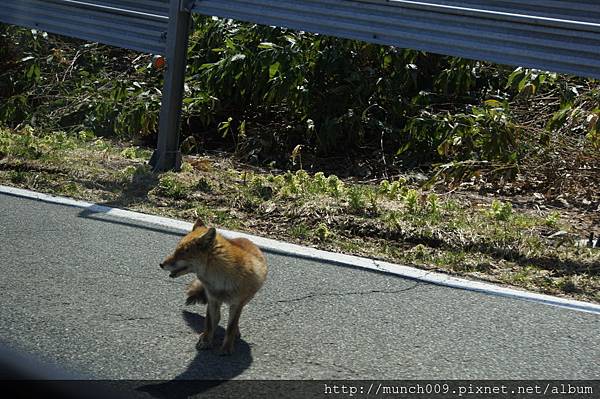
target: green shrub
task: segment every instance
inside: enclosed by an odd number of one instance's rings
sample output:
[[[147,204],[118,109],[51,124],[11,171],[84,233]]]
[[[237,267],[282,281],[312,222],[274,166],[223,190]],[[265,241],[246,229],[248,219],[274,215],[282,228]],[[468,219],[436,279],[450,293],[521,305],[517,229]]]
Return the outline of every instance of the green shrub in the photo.
[[[326,241],[330,238],[332,234],[331,232],[325,223],[319,223],[314,232],[315,237],[320,241]]]
[[[187,197],[191,191],[189,186],[180,180],[176,174],[172,172],[167,172],[160,177],[158,183],[157,189],[159,194],[163,195],[163,196],[175,199],[182,199]]]
[[[419,201],[420,195],[418,191],[414,189],[409,189],[406,193],[404,197],[404,202],[408,213],[413,215],[418,213],[420,209]]]
[[[494,200],[490,206],[489,210],[487,211],[487,215],[491,218],[495,220],[502,221],[506,221],[510,220],[513,214],[512,204],[509,202],[505,202]]]
[[[352,212],[357,213],[361,213],[365,210],[366,204],[364,196],[363,191],[360,187],[354,186],[348,190],[348,195],[349,205]]]
[[[359,153],[372,148],[411,162],[443,162],[451,168],[466,160],[481,160],[517,164],[523,151],[520,128],[513,120],[513,105],[549,93],[548,98],[560,98],[560,104],[542,97],[552,115],[546,127],[550,132],[570,125],[588,139],[586,145],[600,148],[599,110],[589,104],[597,104],[597,91],[592,83],[532,69],[512,69],[480,62],[254,24],[239,23],[228,19],[194,16],[195,27],[190,39],[185,97],[183,103],[183,136],[198,134],[224,141],[245,158],[286,167],[300,166],[310,153],[318,156]],[[152,69],[150,56],[0,24],[0,124],[13,127],[25,124],[55,130],[92,132],[94,136],[115,135],[129,138],[153,135],[157,132],[163,72]],[[342,183],[332,186],[321,175],[308,190],[326,190],[339,198],[344,195]],[[183,137],[183,151],[196,151],[204,147],[210,140]],[[398,196],[402,183],[389,182],[383,193],[391,198]],[[285,191],[290,195],[298,195],[298,182],[289,182]]]

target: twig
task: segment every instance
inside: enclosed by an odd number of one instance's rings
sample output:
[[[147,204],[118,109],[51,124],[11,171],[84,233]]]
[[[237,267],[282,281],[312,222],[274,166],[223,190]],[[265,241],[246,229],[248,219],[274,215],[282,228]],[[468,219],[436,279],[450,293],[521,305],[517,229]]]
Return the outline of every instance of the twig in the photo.
[[[70,74],[71,73],[76,62],[80,56],[82,51],[78,50],[75,55],[70,65],[69,66],[65,71],[62,78],[61,83],[65,81],[66,79],[67,74]]]

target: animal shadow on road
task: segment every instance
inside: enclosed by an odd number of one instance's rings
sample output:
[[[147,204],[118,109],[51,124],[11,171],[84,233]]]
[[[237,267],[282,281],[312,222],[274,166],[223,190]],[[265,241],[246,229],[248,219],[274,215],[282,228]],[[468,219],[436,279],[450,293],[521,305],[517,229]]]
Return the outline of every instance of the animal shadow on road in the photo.
[[[250,366],[252,362],[251,348],[247,342],[239,337],[236,341],[234,354],[227,356],[222,356],[218,354],[217,350],[225,334],[225,330],[219,326],[215,334],[215,348],[210,350],[199,350],[194,358],[185,371],[177,376],[172,380],[156,384],[146,385],[137,388],[138,391],[145,392],[156,398],[187,398],[212,389],[222,384],[240,374]],[[189,327],[199,334],[203,331],[205,318],[195,313],[183,311],[182,316]]]

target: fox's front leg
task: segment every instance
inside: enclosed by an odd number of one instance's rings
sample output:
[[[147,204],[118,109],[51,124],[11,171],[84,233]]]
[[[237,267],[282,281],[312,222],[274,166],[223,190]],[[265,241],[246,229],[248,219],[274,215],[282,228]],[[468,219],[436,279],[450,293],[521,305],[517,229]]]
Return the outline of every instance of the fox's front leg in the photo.
[[[224,340],[222,346],[220,350],[220,354],[225,355],[229,355],[233,353],[235,340],[240,334],[239,331],[239,321],[244,303],[239,304],[234,304],[230,305],[229,312],[229,319],[227,328]]]
[[[220,320],[220,314],[221,302],[216,301],[212,299],[208,300],[207,310],[204,328],[204,332],[200,334],[200,337],[196,347],[199,350],[212,348],[213,344],[214,336],[216,329]]]

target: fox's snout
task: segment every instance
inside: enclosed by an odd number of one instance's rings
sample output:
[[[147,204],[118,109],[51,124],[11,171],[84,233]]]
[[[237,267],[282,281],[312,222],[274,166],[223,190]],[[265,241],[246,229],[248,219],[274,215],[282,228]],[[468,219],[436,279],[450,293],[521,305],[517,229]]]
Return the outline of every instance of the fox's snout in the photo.
[[[193,271],[192,270],[189,263],[183,260],[172,261],[170,260],[165,260],[159,264],[160,268],[163,270],[170,272],[170,277],[173,278],[181,276],[189,273]]]
[[[177,260],[175,259],[171,256],[164,258],[159,264],[160,268],[164,270],[170,270],[176,266]]]
[[[176,268],[176,263],[174,262],[164,261],[159,263],[160,268],[167,271],[170,271]]]

